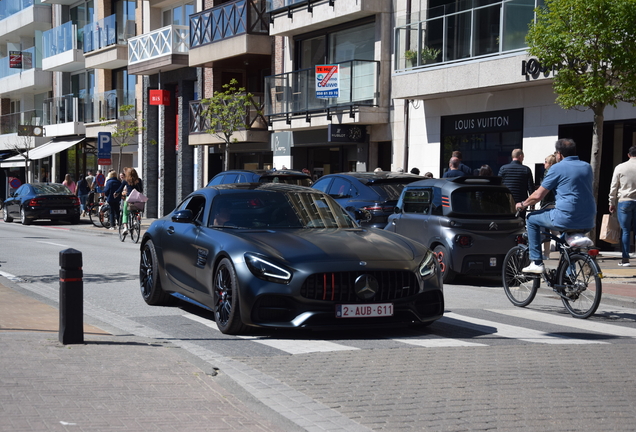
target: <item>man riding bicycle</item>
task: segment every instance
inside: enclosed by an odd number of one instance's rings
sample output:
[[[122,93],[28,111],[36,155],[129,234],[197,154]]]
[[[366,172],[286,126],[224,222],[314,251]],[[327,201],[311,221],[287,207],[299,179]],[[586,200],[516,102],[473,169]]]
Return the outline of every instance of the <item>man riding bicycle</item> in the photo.
[[[529,197],[525,200],[516,204],[516,210],[522,210],[531,205],[538,203],[551,191],[555,192],[556,200],[556,208],[533,211],[527,218],[527,226],[530,264],[521,271],[525,273],[542,274],[545,270],[542,257],[541,243],[542,227],[558,231],[573,230],[589,231],[595,226],[596,206],[593,193],[593,176],[591,166],[586,162],[580,160],[576,154],[576,145],[573,139],[558,139],[555,145],[557,163],[551,167],[540,187]]]

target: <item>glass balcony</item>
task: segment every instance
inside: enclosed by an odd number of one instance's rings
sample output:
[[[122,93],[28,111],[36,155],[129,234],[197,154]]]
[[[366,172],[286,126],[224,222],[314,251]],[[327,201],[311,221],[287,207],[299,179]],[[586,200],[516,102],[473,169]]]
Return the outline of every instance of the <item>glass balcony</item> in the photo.
[[[23,125],[42,126],[42,110],[31,110],[22,112],[3,115],[0,116],[0,135],[16,133],[18,132],[18,126]]]
[[[79,109],[79,98],[71,94],[63,96],[46,99],[45,98],[43,106],[43,123],[45,126],[75,122],[83,122],[83,113]]]
[[[263,114],[264,110],[264,94],[260,93],[256,93],[251,97],[249,106],[247,108],[246,113],[245,124],[249,125],[249,129],[254,129],[267,130],[267,122]],[[210,128],[210,120],[202,114],[209,105],[204,103],[200,100],[196,101],[190,101],[189,107],[190,113],[190,127],[189,131],[191,134],[196,133],[206,133]]]
[[[119,110],[122,105],[131,105],[136,106],[135,96],[134,92],[126,92],[123,90],[119,89],[95,94],[88,94],[82,93],[79,97],[79,111],[78,115],[82,118],[85,123],[93,123],[119,119],[121,114]]]
[[[425,67],[435,64],[463,61],[470,59],[497,55],[526,48],[525,37],[528,31],[528,25],[534,18],[534,9],[543,3],[543,0],[463,0],[429,9],[411,15],[409,19],[417,21],[396,26],[395,49],[396,54],[395,69],[400,70]]]
[[[85,53],[100,49],[117,44],[126,44],[127,40],[135,34],[135,22],[131,20],[127,20],[122,24],[117,24],[115,14],[95,22],[85,25],[83,30],[84,36],[84,43],[83,45]]]
[[[201,46],[243,34],[268,34],[269,26],[269,18],[265,11],[265,3],[261,0],[239,0],[234,2],[221,5],[190,16],[190,49]]]
[[[12,76],[34,68],[41,68],[41,59],[37,57],[35,47],[20,51],[16,51],[8,56],[0,59],[0,79]]]
[[[189,34],[189,27],[185,26],[169,25],[146,34],[128,39],[128,64],[131,65],[153,59],[172,54],[187,54],[189,50],[188,46]]]
[[[349,109],[358,106],[378,106],[379,92],[379,61],[372,61],[353,60],[339,63],[339,98],[320,99],[316,97],[316,81],[314,68],[300,70],[267,77],[265,79],[266,96],[265,115],[271,117],[297,115],[330,110]]]
[[[5,19],[27,8],[40,3],[39,1],[31,0],[2,0],[0,3],[0,20]]]
[[[70,21],[62,25],[47,31],[42,34],[42,55],[43,59],[57,55],[75,49],[82,49],[83,41],[83,29],[78,30],[76,25]]]

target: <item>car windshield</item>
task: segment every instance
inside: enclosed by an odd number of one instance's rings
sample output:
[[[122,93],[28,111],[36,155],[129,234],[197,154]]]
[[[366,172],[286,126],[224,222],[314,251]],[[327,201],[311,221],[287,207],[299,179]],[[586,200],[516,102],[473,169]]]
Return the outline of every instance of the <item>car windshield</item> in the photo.
[[[309,187],[313,183],[310,177],[303,175],[266,175],[260,177],[259,182],[264,183],[279,183],[290,184]]]
[[[39,195],[55,194],[70,195],[74,194],[65,186],[61,184],[51,183],[40,183],[38,184],[32,184],[36,194]]]
[[[289,228],[349,228],[356,227],[355,223],[339,204],[329,197],[322,194],[309,192],[282,192],[246,190],[223,194],[216,197],[214,201],[209,225],[214,227],[235,228],[265,228],[269,227],[278,229]]]
[[[390,182],[379,182],[368,184],[368,186],[378,194],[382,199],[387,200],[398,200],[403,189],[410,182],[405,182],[403,179],[398,181]]]
[[[515,205],[514,200],[510,192],[501,189],[487,190],[471,188],[472,189],[459,189],[453,192],[451,196],[451,208],[454,213],[463,213],[481,217],[484,216],[510,216],[515,214]]]

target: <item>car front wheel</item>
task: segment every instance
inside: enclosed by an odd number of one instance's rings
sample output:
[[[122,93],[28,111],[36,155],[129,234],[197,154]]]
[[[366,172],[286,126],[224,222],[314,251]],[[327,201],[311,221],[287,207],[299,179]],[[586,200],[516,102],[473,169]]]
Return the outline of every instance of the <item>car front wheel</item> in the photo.
[[[455,279],[456,274],[450,267],[450,258],[447,251],[446,247],[439,245],[435,247],[434,252],[437,256],[440,264],[441,269],[444,283],[450,283]]]
[[[147,304],[152,305],[168,305],[174,303],[173,297],[163,291],[159,277],[158,259],[155,246],[152,240],[148,240],[143,246],[141,254],[139,271],[140,285],[142,296]]]
[[[214,282],[214,313],[217,326],[222,333],[236,335],[244,332],[245,328],[240,315],[240,298],[238,280],[233,265],[229,259],[224,258],[219,264],[215,273]]]

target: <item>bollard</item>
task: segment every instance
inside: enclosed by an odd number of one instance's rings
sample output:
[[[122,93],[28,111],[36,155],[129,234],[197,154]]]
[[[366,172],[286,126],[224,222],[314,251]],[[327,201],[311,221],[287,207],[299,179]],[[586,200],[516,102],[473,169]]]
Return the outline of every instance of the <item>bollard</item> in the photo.
[[[60,278],[59,303],[59,341],[63,344],[84,344],[83,325],[83,283],[82,256],[81,252],[71,248],[60,252],[59,258],[60,268],[59,274]]]

